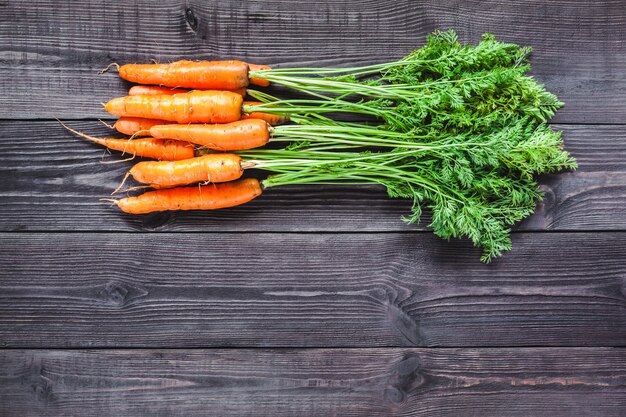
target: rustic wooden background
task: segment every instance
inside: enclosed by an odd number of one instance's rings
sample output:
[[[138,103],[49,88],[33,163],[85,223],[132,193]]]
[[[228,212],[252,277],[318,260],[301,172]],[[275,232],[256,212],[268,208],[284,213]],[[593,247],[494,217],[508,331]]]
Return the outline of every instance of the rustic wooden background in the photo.
[[[0,416],[465,416],[626,416],[626,1],[375,0],[287,2],[281,1],[34,1],[0,0]],[[552,121],[581,165],[577,172],[542,179],[546,197],[534,216],[515,229],[513,251],[487,267],[478,262],[479,252],[464,241],[442,242],[421,226],[407,226],[398,219],[409,204],[391,200],[377,187],[295,187],[273,190],[247,206],[218,212],[161,214],[130,218],[98,200],[117,186],[129,164],[100,164],[115,159],[98,147],[70,136],[53,118],[98,136],[109,133],[96,119],[107,118],[99,103],[124,93],[128,86],[113,73],[97,75],[106,64],[180,59],[235,58],[280,66],[366,64],[400,57],[417,46],[436,28],[455,28],[463,41],[476,42],[486,30],[505,40],[534,46],[534,75],[567,104]]]

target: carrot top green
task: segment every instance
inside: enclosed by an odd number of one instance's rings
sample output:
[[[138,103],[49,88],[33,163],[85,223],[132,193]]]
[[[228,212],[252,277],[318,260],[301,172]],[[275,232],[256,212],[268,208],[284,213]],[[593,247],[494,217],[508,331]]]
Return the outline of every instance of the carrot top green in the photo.
[[[283,126],[274,130],[272,140],[290,140],[292,145],[282,150],[260,150],[241,152],[243,157],[255,163],[256,167],[275,172],[262,183],[267,188],[290,184],[343,183],[355,184],[372,183],[385,186],[389,196],[413,200],[412,208],[405,221],[418,222],[425,206],[433,213],[430,226],[436,234],[444,238],[467,237],[483,249],[482,261],[487,262],[511,248],[509,233],[512,225],[531,214],[542,194],[535,180],[536,175],[576,168],[576,162],[563,148],[562,135],[544,124],[563,104],[528,74],[530,48],[498,41],[487,33],[478,45],[461,45],[453,31],[435,33],[428,38],[426,45],[398,61],[355,68],[322,69],[292,68],[259,71],[251,74],[308,94],[311,98],[280,100],[261,92],[249,90],[250,94],[267,103],[258,107],[260,111],[288,116],[301,125]],[[373,118],[369,124],[340,122],[326,116],[336,112],[356,114]]]

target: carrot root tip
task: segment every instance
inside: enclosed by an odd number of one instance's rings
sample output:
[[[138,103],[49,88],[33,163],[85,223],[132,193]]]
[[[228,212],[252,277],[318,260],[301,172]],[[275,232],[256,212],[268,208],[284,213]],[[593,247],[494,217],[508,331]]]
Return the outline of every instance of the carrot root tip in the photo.
[[[99,71],[98,74],[101,75],[109,71],[109,69],[113,66],[115,66],[119,73],[120,66],[118,63],[112,62],[114,63],[111,63],[105,68]]]
[[[100,198],[99,201],[106,201],[112,203],[116,205],[118,205],[119,200],[115,199],[107,198]]]
[[[98,139],[98,138],[93,137],[81,132],[74,129],[68,126],[58,119],[56,119],[65,129],[81,137],[97,143]]]
[[[109,124],[101,119],[98,119],[99,123],[100,122],[107,127],[111,129],[115,129],[115,126],[110,124]]]

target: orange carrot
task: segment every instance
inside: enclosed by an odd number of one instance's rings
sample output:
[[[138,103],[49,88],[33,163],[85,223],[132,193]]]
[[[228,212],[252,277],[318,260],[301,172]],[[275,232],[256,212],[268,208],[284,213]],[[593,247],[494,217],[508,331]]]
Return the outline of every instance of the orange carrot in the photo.
[[[105,106],[106,111],[117,116],[125,116],[160,119],[182,123],[226,123],[235,121],[240,119],[243,100],[241,96],[233,92],[209,90],[205,91],[194,91],[172,95],[141,95],[116,98],[108,102]]]
[[[272,114],[261,112],[252,112],[248,113],[244,113],[240,116],[242,120],[251,119],[258,119],[263,120],[269,124],[275,126],[283,124],[290,119],[284,116]],[[262,102],[254,101],[247,101],[242,104],[252,106],[262,104]]]
[[[184,60],[166,64],[130,64],[122,65],[119,69],[120,77],[129,81],[144,84],[149,84],[198,89],[234,90],[247,87],[250,83],[261,86],[269,86],[269,81],[256,77],[249,79],[248,75],[250,71],[267,70],[272,69],[268,66],[252,64],[234,60],[226,61],[193,61]]]
[[[249,83],[248,76],[248,66],[245,62],[233,60],[229,61],[202,61],[198,62],[184,60],[166,64],[129,64],[119,67],[119,77],[129,81],[142,84],[151,84],[185,88],[227,90],[232,90],[247,87]]]
[[[117,138],[98,138],[85,134],[67,126],[63,123],[59,121],[63,127],[77,135],[93,142],[114,150],[120,151],[124,153],[142,157],[152,158],[165,161],[172,161],[193,158],[195,154],[195,150],[194,146],[186,142],[175,140],[148,138],[139,139]]]
[[[223,151],[240,150],[251,149],[265,145],[269,139],[269,126],[265,121],[256,119],[250,119],[224,124],[172,124],[153,126],[150,130],[150,134],[157,138],[165,138],[182,140],[197,144],[211,149]]]
[[[129,89],[128,95],[170,95],[189,92],[188,90],[177,88],[154,86],[136,85]],[[239,88],[241,89],[229,90],[240,95],[243,97],[247,94],[246,88]]]
[[[149,136],[149,130],[152,126],[165,124],[169,122],[163,120],[157,119],[150,119],[135,117],[120,117],[116,122],[113,127],[121,133],[133,136]]]
[[[249,79],[249,83],[260,86],[269,86],[270,82],[266,80],[261,78],[256,78],[254,77]],[[270,67],[266,65],[248,64],[249,68],[249,72],[257,71],[262,70],[271,70],[271,67]]]
[[[137,181],[151,186],[155,188],[167,188],[201,182],[226,182],[240,178],[243,173],[243,169],[240,156],[233,154],[220,153],[204,155],[199,157],[176,161],[145,161],[137,163],[130,169],[129,173]]]
[[[136,197],[130,197],[115,201],[119,208],[126,213],[137,214],[143,214],[160,211],[171,210],[210,210],[231,207],[245,203],[262,194],[262,190],[258,180],[251,178],[219,184],[167,189],[150,191]]]
[[[97,138],[89,137],[89,139],[110,149],[116,150],[128,154],[165,161],[172,161],[193,158],[195,151],[193,145],[186,142],[174,140],[150,138],[133,139]]]

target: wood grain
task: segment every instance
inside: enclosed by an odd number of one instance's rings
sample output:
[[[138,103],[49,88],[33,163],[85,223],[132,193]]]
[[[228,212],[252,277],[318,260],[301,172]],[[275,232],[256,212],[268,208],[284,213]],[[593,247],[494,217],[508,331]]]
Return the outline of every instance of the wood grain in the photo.
[[[462,241],[445,242],[428,234],[392,233],[377,234],[169,233],[148,234],[126,233],[3,233],[0,240],[0,343],[5,347],[263,347],[506,346],[626,346],[626,233],[563,233],[515,234],[513,251],[489,266],[478,263],[479,251]]]
[[[626,405],[626,353],[623,349],[536,348],[532,349],[318,349],[296,350],[148,350],[32,351],[0,350],[0,416],[114,416],[125,415],[184,416],[430,416],[526,417],[531,416],[622,416]]]
[[[286,66],[315,65],[333,66],[370,63],[399,58],[423,44],[427,34],[438,28],[455,28],[464,42],[476,42],[483,32],[492,32],[504,40],[531,45],[535,48],[534,75],[568,104],[554,119],[562,123],[623,123],[626,113],[623,98],[626,94],[626,9],[622,0],[554,1],[531,0],[521,5],[513,0],[465,1],[356,0],[348,1],[284,2],[279,0],[235,2],[166,0],[158,1],[111,2],[96,6],[85,0],[66,2],[43,0],[35,2],[7,1],[0,3],[0,79],[6,80],[0,100],[0,118],[92,118],[105,116],[99,103],[124,92],[128,86],[112,72],[98,77],[97,72],[112,62],[147,62],[153,59],[162,62],[183,58],[198,59],[237,58],[255,62]]]
[[[0,282],[0,416],[340,416],[468,416],[492,417],[624,416],[626,397],[626,76],[626,8],[623,0],[557,1],[366,0],[301,2],[172,0],[119,2],[0,1]],[[504,40],[534,46],[533,74],[567,104],[553,120],[581,165],[577,172],[542,178],[546,197],[535,214],[516,229],[513,251],[489,266],[478,263],[479,251],[464,241],[443,242],[425,231],[428,217],[418,226],[407,226],[398,219],[410,208],[406,201],[390,200],[379,187],[295,187],[273,190],[246,206],[222,211],[126,216],[99,200],[115,188],[132,163],[99,164],[117,159],[65,132],[53,118],[62,118],[78,129],[103,137],[111,132],[93,119],[107,116],[99,103],[124,94],[129,86],[112,71],[99,76],[97,72],[111,63],[234,58],[277,66],[347,66],[397,59],[416,47],[436,28],[454,28],[463,42],[476,42],[486,30]]]
[[[269,190],[261,197],[246,205],[232,209],[208,212],[176,212],[137,216],[126,215],[99,198],[108,198],[134,162],[102,164],[123,159],[118,152],[110,156],[100,146],[89,143],[69,133],[55,121],[0,121],[0,231],[49,231],[82,230],[129,231],[137,230],[166,231],[386,231],[427,230],[428,216],[418,225],[407,225],[399,219],[410,211],[409,201],[389,199],[381,186],[296,186]],[[538,206],[537,213],[519,226],[518,230],[626,230],[626,126],[554,125],[563,132],[567,147],[579,161],[579,171],[542,178],[541,183],[546,193],[544,202]],[[80,122],[72,120],[71,126],[97,136],[111,135],[110,130],[97,121]]]

